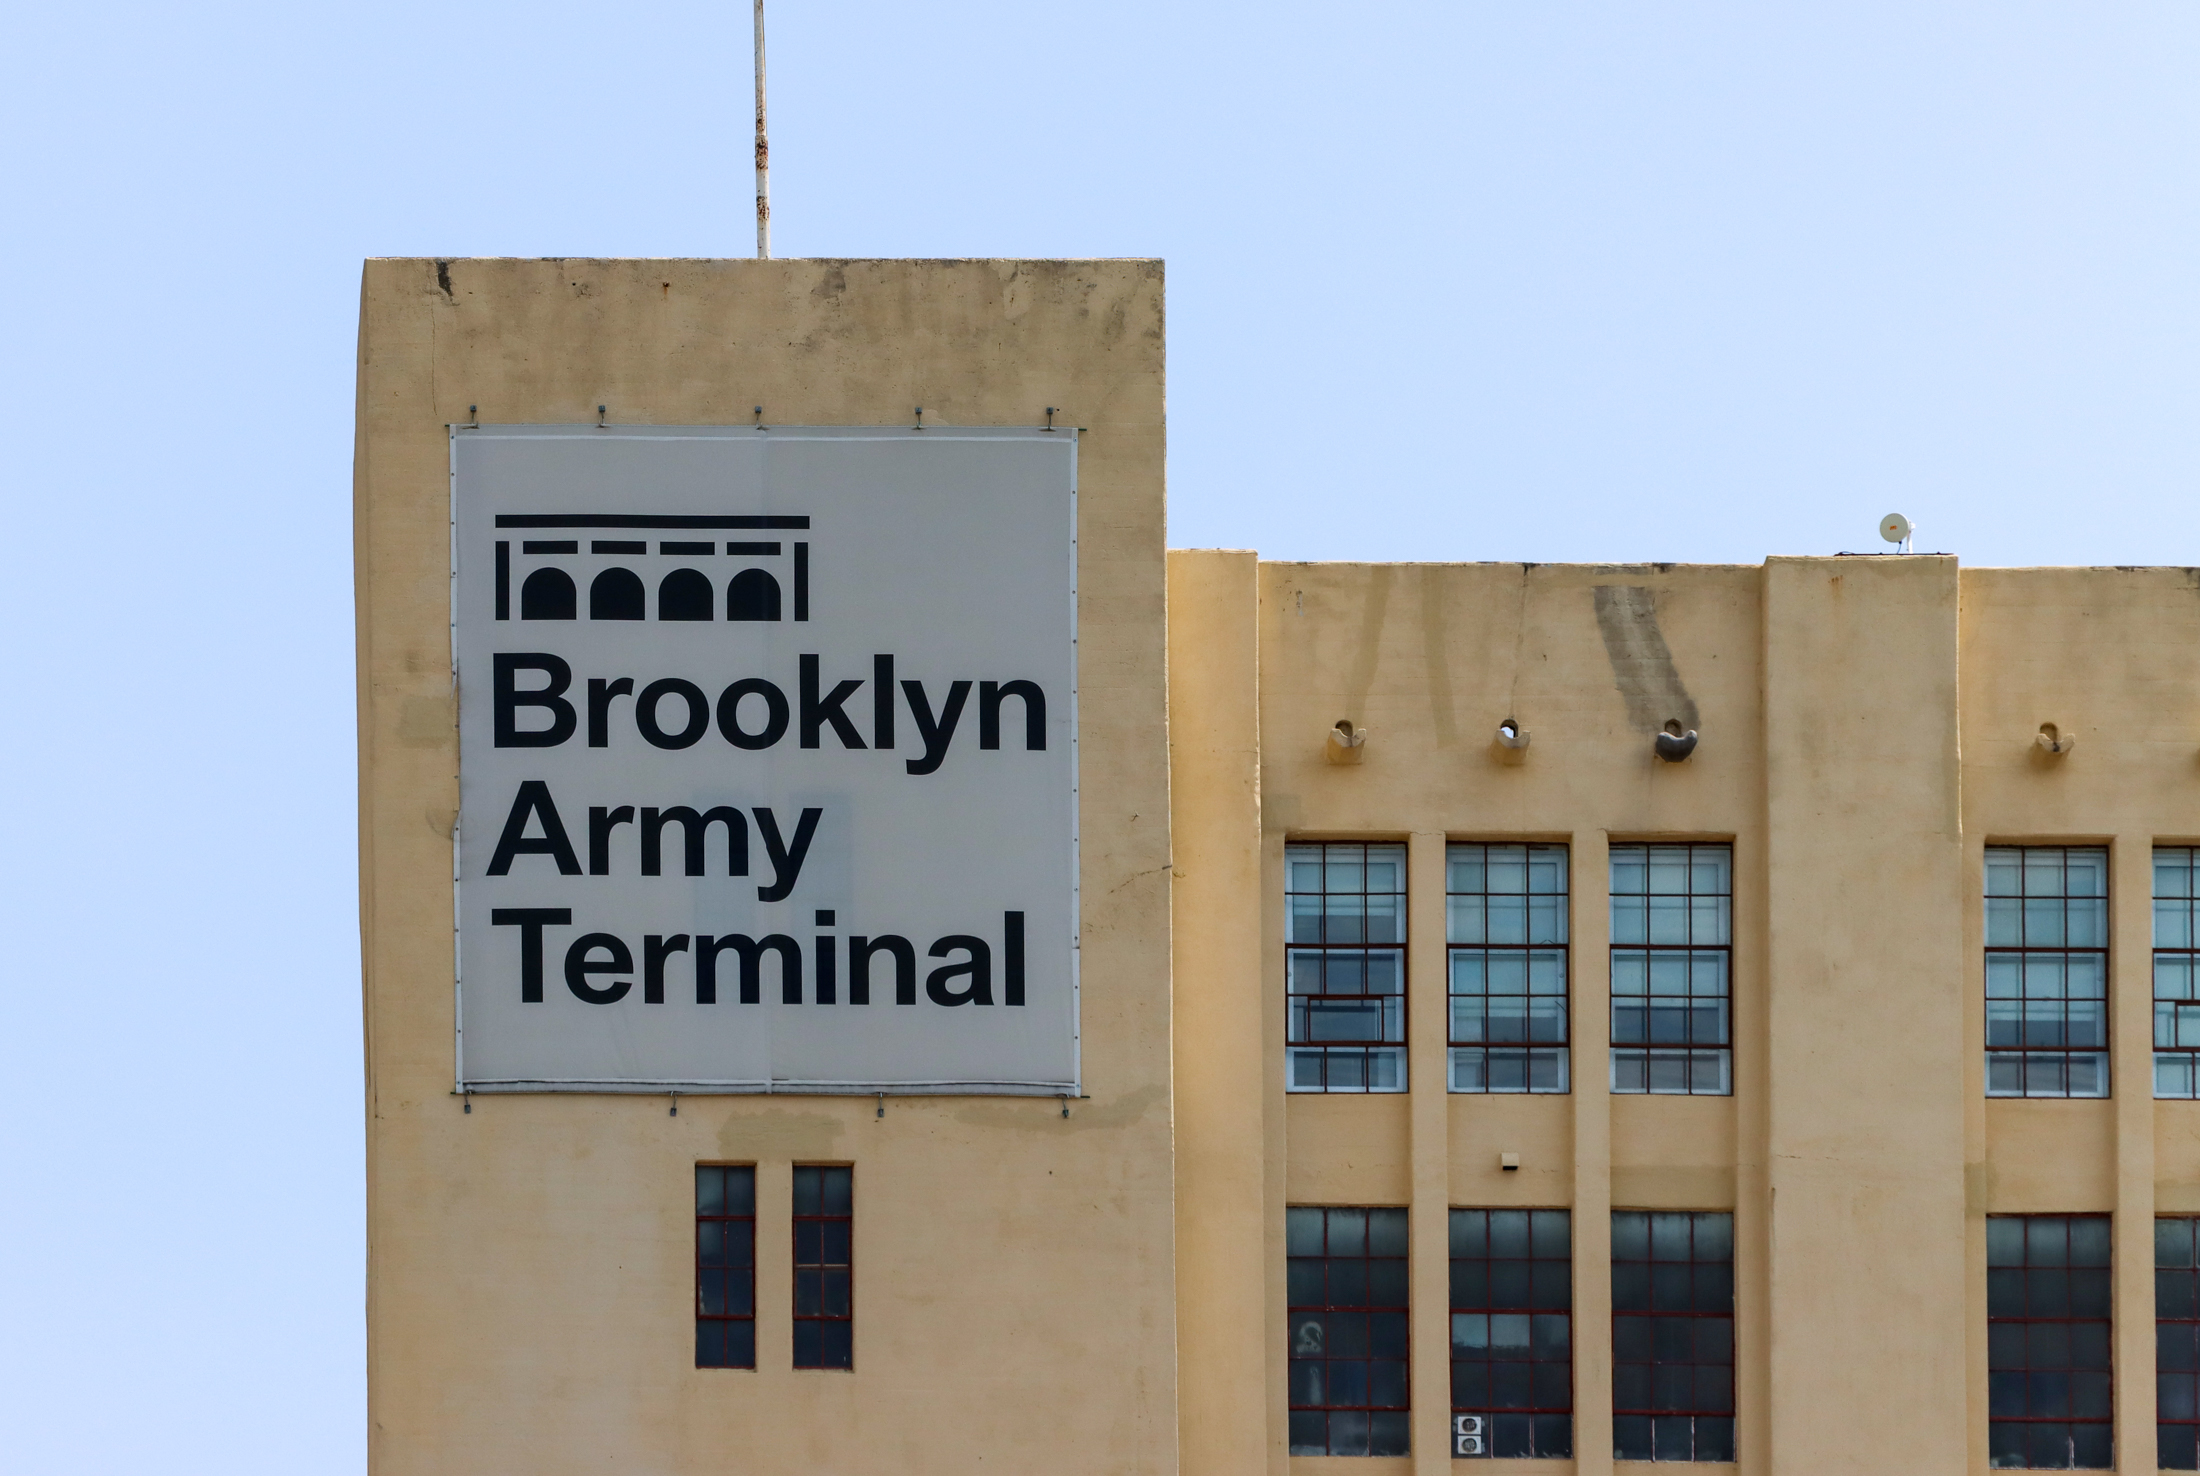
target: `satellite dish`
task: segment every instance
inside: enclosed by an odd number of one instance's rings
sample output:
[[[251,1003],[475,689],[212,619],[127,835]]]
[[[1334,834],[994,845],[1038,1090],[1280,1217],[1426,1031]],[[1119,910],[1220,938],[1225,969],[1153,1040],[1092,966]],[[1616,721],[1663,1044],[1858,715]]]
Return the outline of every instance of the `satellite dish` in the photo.
[[[1909,519],[1898,513],[1890,513],[1879,522],[1879,532],[1884,541],[1894,544],[1904,544],[1914,534],[1914,526]]]

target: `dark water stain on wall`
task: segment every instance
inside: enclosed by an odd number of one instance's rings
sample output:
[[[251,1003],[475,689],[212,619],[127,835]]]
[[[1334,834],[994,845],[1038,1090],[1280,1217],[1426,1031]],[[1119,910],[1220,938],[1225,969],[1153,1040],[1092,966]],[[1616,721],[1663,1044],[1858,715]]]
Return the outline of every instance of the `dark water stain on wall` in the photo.
[[[1339,715],[1364,725],[1366,705],[1379,662],[1382,631],[1387,615],[1393,566],[1379,564],[1371,567],[1353,659],[1347,680],[1347,711]]]
[[[1642,734],[1655,734],[1667,721],[1677,719],[1687,729],[1700,727],[1696,703],[1686,689],[1658,624],[1653,589],[1630,586],[1597,586],[1594,590],[1596,616],[1620,694],[1626,702],[1630,726]]]
[[[1448,627],[1444,582],[1450,571],[1444,566],[1426,565],[1421,567],[1422,639],[1426,681],[1435,736],[1439,747],[1452,747],[1457,741],[1450,663],[1446,635]]]

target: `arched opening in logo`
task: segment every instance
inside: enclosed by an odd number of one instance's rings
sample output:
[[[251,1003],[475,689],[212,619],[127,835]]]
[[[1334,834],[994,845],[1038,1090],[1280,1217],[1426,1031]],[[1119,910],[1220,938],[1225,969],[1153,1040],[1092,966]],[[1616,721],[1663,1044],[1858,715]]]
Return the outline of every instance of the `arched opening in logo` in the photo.
[[[520,613],[522,620],[571,620],[576,618],[577,590],[572,578],[562,570],[552,567],[544,567],[529,573],[521,588]]]
[[[709,621],[714,619],[715,596],[713,585],[707,576],[694,569],[676,569],[661,580],[658,598],[660,621]]]
[[[645,588],[639,576],[624,568],[613,567],[600,572],[592,582],[590,593],[590,619],[595,620],[643,620],[645,616]]]
[[[727,597],[727,620],[732,621],[777,621],[781,619],[781,590],[778,582],[767,570],[751,568],[738,573],[729,583]]]

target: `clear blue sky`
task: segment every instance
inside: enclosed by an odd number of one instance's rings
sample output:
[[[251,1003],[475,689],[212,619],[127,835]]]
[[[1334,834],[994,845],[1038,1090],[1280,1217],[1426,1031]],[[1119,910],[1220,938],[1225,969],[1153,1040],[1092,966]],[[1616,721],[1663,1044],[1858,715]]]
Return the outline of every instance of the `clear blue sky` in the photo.
[[[1896,508],[1969,563],[2200,563],[2200,262],[2200,12],[2190,2],[1643,4],[853,3],[777,0],[773,31],[777,243],[782,255],[1157,255],[1170,263],[1172,541],[1310,558],[1732,561],[1876,546],[1875,521]],[[738,4],[80,4],[14,11],[0,59],[5,532],[5,985],[0,1000],[0,1465],[26,1472],[346,1473],[363,1468],[361,1124],[354,908],[349,504],[357,270],[367,254],[740,255],[750,250],[747,9]]]

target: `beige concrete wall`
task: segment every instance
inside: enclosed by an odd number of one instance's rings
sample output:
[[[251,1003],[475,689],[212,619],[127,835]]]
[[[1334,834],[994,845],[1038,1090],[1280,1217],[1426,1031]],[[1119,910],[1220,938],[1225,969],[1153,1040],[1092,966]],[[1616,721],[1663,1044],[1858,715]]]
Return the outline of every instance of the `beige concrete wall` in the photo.
[[[1987,843],[2106,843],[2111,850],[2111,1101],[1984,1103],[1975,1137],[1983,1212],[2061,1210],[2115,1214],[2117,1469],[2154,1470],[2152,1218],[2158,1213],[2200,1214],[2200,1104],[2151,1099],[2150,857],[2154,843],[2193,843],[2200,829],[2200,571],[2184,569],[1966,569],[1961,575],[1963,778],[1969,881],[1966,926],[1973,1014],[1982,1016],[1980,868]],[[2073,753],[2049,758],[2034,745],[2042,723],[2079,738]],[[1983,1351],[1973,1357],[1974,1422],[1983,1421]],[[1982,1237],[1971,1246],[1983,1290]]]
[[[1760,571],[1744,568],[1262,564],[1260,657],[1261,819],[1277,861],[1285,838],[1411,840],[1413,1090],[1401,1097],[1285,1096],[1281,1082],[1282,878],[1272,869],[1263,899],[1273,1072],[1268,1109],[1283,1128],[1287,1203],[1408,1205],[1419,1255],[1441,1254],[1436,1229],[1452,1205],[1570,1206],[1576,1209],[1576,1461],[1463,1465],[1496,1473],[1610,1472],[1608,1213],[1611,1207],[1734,1208],[1737,1177],[1762,1165],[1737,1130],[1737,1100],[1612,1098],[1605,1092],[1608,991],[1605,850],[1608,837],[1734,839],[1739,865],[1761,854]],[[1420,859],[1448,838],[1564,840],[1572,845],[1574,1091],[1567,1097],[1451,1096],[1442,1067],[1442,872]],[[1449,1411],[1443,1376],[1442,1268],[1416,1273],[1416,1455],[1409,1461],[1294,1458],[1290,1471],[1432,1469],[1448,1460],[1437,1415]],[[1648,709],[1669,698],[1692,710],[1704,736],[1695,758],[1677,767],[1654,759]],[[1672,660],[1671,677],[1616,666],[1605,628],[1627,613],[1652,625]],[[1762,1015],[1763,952],[1736,948],[1736,1005],[1745,1031]],[[1325,733],[1342,717],[1371,731],[1360,763],[1334,766],[1324,758]],[[1532,734],[1522,763],[1494,745],[1496,724],[1511,715]],[[1738,874],[1736,907],[1744,937],[1762,938],[1761,903]],[[1743,1420],[1763,1421],[1764,1380],[1743,1385]],[[1739,1274],[1761,1272],[1762,1251],[1746,1242],[1747,1220]],[[1598,587],[1630,591],[1616,614]],[[1271,1321],[1280,1352],[1281,1280]],[[1522,1155],[1516,1172],[1498,1166],[1502,1152]],[[1282,1404],[1280,1367],[1268,1398]]]
[[[1970,570],[1922,558],[1770,561],[1763,569],[1262,564],[1259,809],[1270,861],[1263,887],[1268,1139],[1284,1166],[1282,1203],[1408,1204],[1420,1226],[1445,1205],[1571,1204],[1576,1208],[1576,1469],[1609,1471],[1607,1209],[1611,1206],[1736,1211],[1741,1471],[1881,1470],[1985,1471],[1984,1214],[2100,1210],[2118,1215],[2118,1439],[2122,1470],[2152,1469],[2150,1220],[2154,1212],[2200,1213],[2200,1105],[2150,1099],[2147,858],[2152,843],[2200,838],[2200,577],[2183,570]],[[1442,897],[1418,855],[1435,838],[1570,840],[1574,851],[1573,1093],[1543,1098],[1452,1097],[1432,1115],[1428,992],[1414,978],[1414,1089],[1407,1098],[1286,1098],[1281,1089],[1281,849],[1286,837],[1412,840],[1416,954],[1437,947],[1424,925]],[[2107,842],[2113,851],[2115,1097],[2107,1101],[1987,1101],[1983,1095],[1982,848],[1991,842]],[[1731,839],[1736,855],[1736,1094],[1724,1099],[1613,1098],[1603,1088],[1608,840]],[[1599,620],[1598,587],[1645,591],[1620,603],[1650,611],[1704,739],[1689,763],[1666,767],[1649,757],[1642,664],[1630,669]],[[1370,731],[1359,764],[1326,763],[1323,735],[1341,717]],[[1512,715],[1532,733],[1523,762],[1491,746],[1491,728]],[[2081,740],[2070,758],[2042,759],[2031,740],[2049,720]],[[1280,1367],[1270,1367],[1270,1427],[1280,1428]],[[1442,1190],[1422,1167],[1441,1136]],[[1347,1463],[1286,1461],[1303,1474]]]
[[[370,1456],[379,1476],[456,1472],[1173,1471],[1177,1461],[1170,1017],[1169,823],[1164,675],[1162,278],[1151,262],[387,261],[368,264],[363,287],[356,478],[363,936],[368,1079]],[[450,834],[455,810],[455,714],[448,659],[448,422],[586,422],[747,424],[756,404],[777,424],[901,424],[917,404],[934,424],[1060,424],[1088,428],[1079,453],[1084,1102],[942,1099],[847,1099],[687,1098],[672,1117],[663,1099],[569,1096],[477,1098],[469,1115],[452,1095]],[[788,1166],[803,1159],[856,1165],[856,1371],[789,1369]],[[759,1369],[749,1372],[692,1368],[692,1164],[754,1161],[760,1170]]]

